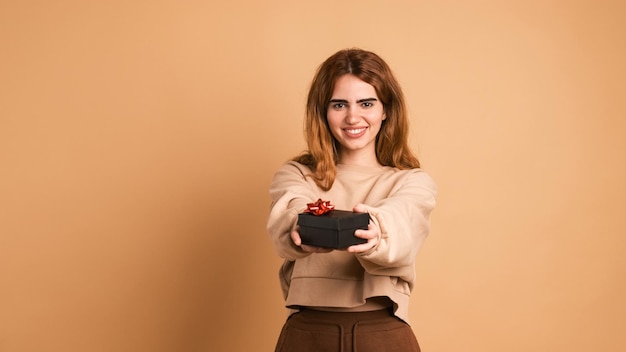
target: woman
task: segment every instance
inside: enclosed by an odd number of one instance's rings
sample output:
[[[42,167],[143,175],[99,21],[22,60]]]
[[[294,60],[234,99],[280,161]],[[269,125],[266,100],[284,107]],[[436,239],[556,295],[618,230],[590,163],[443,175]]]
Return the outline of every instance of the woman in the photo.
[[[268,220],[268,230],[278,253],[285,260],[280,272],[280,280],[287,306],[291,313],[283,328],[275,351],[420,351],[418,343],[408,323],[409,314],[408,305],[415,278],[414,261],[418,250],[429,231],[429,216],[435,205],[436,188],[434,182],[420,167],[419,162],[408,146],[408,120],[403,94],[388,65],[374,53],[358,49],[337,51],[320,66],[312,82],[307,99],[305,125],[308,151],[282,166],[274,175],[270,188],[272,204]],[[301,243],[296,216],[318,199],[329,200],[338,209],[369,213],[371,220],[367,230],[356,230],[354,235],[368,241],[342,250],[312,247]]]

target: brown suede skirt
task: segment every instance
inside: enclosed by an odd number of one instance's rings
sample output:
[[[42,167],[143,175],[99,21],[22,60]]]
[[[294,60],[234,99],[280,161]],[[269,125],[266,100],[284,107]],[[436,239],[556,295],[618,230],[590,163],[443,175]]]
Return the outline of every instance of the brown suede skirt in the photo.
[[[333,312],[303,309],[299,312],[291,315],[283,326],[275,351],[280,352],[380,352],[388,351],[407,352],[419,352],[420,348],[413,332],[409,325],[395,316],[387,309],[383,310],[360,312]]]

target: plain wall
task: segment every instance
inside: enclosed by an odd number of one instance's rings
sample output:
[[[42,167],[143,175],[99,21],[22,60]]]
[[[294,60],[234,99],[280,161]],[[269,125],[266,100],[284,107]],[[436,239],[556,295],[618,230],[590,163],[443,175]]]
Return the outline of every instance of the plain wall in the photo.
[[[313,2],[244,0],[239,2],[130,0],[122,1],[2,1],[0,11],[0,351],[131,351],[271,351],[286,315],[276,273],[280,264],[264,228],[270,199],[267,190],[272,174],[284,161],[303,150],[302,121],[306,91],[317,65],[337,50],[354,46],[375,51],[388,61],[403,86],[411,115],[411,143],[440,189],[431,235],[417,258],[418,277],[410,311],[412,324],[424,351],[624,351],[626,318],[626,218],[623,214],[626,195],[626,87],[626,7],[624,1],[319,1]]]

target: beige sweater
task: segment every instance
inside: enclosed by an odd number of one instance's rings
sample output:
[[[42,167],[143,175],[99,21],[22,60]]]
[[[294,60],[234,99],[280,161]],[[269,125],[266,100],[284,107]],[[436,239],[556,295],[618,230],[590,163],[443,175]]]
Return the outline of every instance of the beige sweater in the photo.
[[[322,191],[310,177],[304,177],[311,173],[310,169],[296,162],[288,162],[279,169],[274,176],[270,188],[272,203],[267,226],[269,234],[278,253],[285,261],[280,272],[280,280],[287,307],[295,311],[302,306],[353,308],[364,304],[367,298],[385,296],[392,300],[396,316],[408,322],[408,305],[415,278],[414,262],[418,251],[429,232],[429,216],[435,205],[436,187],[430,176],[420,169],[404,170],[388,167],[370,167],[342,165],[337,165],[337,177],[330,191]],[[313,254],[304,252],[291,241],[290,232],[297,222],[297,214],[306,209],[306,204],[315,201],[319,198],[331,201],[337,209],[350,210],[359,203],[365,204],[372,219],[381,229],[382,234],[376,247],[365,253],[354,254],[338,250],[329,253]]]

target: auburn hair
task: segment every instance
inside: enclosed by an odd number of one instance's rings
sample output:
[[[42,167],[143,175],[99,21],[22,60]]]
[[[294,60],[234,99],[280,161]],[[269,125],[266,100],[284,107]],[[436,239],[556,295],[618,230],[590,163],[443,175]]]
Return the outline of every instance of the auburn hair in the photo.
[[[408,116],[404,96],[400,86],[386,62],[374,53],[354,48],[342,50],[332,55],[319,66],[313,79],[308,93],[304,123],[305,127],[305,134],[308,150],[292,160],[308,166],[314,172],[311,176],[319,187],[325,190],[329,190],[334,182],[336,175],[336,168],[339,147],[338,142],[332,135],[327,120],[327,111],[337,79],[344,75],[350,74],[373,86],[379,99],[382,103],[386,119],[382,121],[381,128],[376,138],[376,156],[379,163],[384,166],[389,166],[404,169],[419,168],[420,164],[418,159],[409,148],[408,141]]]

